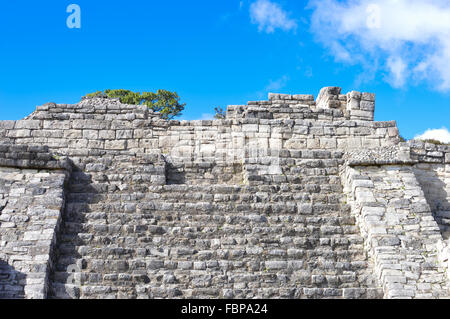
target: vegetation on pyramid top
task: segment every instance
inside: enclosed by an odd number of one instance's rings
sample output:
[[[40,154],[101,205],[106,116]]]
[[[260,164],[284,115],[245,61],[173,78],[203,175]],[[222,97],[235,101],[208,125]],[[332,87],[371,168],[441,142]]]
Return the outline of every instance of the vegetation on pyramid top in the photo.
[[[108,90],[95,92],[86,95],[86,98],[93,98],[97,97],[108,98],[119,98],[121,103],[136,105],[145,105],[155,112],[160,113],[162,118],[169,120],[181,115],[184,109],[186,104],[180,104],[180,98],[177,93],[165,90],[158,90],[156,93],[152,92],[135,92],[128,90],[120,89],[114,90],[106,89]]]

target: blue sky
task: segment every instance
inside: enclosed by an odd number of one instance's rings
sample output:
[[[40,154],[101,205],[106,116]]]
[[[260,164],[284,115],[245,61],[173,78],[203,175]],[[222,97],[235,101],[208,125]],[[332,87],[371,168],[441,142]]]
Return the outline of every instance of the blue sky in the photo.
[[[122,88],[140,91],[153,91],[160,89],[176,91],[187,105],[182,118],[188,120],[206,118],[214,113],[214,107],[235,104],[244,104],[248,101],[266,99],[268,92],[317,95],[323,86],[341,86],[344,93],[353,90],[377,93],[376,121],[396,120],[403,136],[409,139],[430,129],[450,128],[450,21],[450,6],[447,1],[381,0],[375,9],[367,0],[337,1],[333,0],[311,1],[288,0],[164,1],[141,0],[121,1],[92,1],[74,0],[70,2],[58,1],[3,1],[0,12],[0,120],[20,119],[34,111],[35,107],[48,102],[77,103],[86,93],[109,88]],[[81,7],[81,29],[69,29],[65,23],[70,14],[65,10],[73,2]],[[403,13],[393,18],[389,15],[396,11]]]

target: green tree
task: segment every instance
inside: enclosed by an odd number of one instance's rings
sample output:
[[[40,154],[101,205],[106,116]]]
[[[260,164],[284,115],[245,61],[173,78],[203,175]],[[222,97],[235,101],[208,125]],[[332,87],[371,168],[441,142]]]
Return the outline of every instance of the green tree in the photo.
[[[161,118],[169,120],[181,115],[181,113],[184,109],[186,104],[181,104],[180,99],[177,93],[164,90],[159,90],[155,93],[151,92],[143,92],[143,93],[120,89],[116,90],[108,90],[95,92],[87,95],[87,97],[98,97],[119,98],[122,104],[145,105],[155,112],[161,113]]]
[[[223,110],[220,106],[215,108],[215,114],[214,118],[217,119],[225,119],[226,117],[226,112],[227,111]]]

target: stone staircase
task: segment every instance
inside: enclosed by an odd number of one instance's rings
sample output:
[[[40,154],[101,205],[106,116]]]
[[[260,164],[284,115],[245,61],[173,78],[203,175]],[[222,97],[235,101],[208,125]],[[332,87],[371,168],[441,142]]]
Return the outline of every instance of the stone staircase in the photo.
[[[68,191],[66,210],[59,242],[56,270],[53,275],[50,296],[54,298],[323,298],[380,298],[383,294],[372,275],[371,262],[364,251],[363,240],[344,200],[338,169],[341,153],[323,152],[322,159],[313,159],[317,154],[297,151],[297,158],[291,154],[280,161],[281,174],[256,178],[257,169],[247,174],[248,180],[239,185],[203,185],[199,184],[157,185],[139,176],[146,166],[123,163],[134,175],[105,167],[101,170],[83,174],[82,170],[73,172]],[[248,171],[250,164],[244,164],[244,170]]]

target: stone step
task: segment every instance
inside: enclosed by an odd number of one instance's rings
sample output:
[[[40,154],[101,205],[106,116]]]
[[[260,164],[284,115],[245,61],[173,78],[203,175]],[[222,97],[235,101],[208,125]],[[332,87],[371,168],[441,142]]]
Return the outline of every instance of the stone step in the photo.
[[[107,259],[116,259],[136,257],[136,256],[169,259],[173,258],[207,260],[205,261],[224,258],[232,260],[249,257],[257,253],[263,253],[265,259],[276,258],[291,260],[309,260],[310,257],[319,257],[323,255],[328,258],[321,261],[328,265],[333,262],[331,256],[339,257],[351,255],[361,255],[362,241],[358,240],[351,242],[344,241],[340,238],[321,238],[317,240],[317,243],[304,237],[303,241],[300,237],[297,242],[301,241],[304,243],[293,244],[282,247],[274,245],[262,243],[255,245],[242,246],[242,245],[223,244],[220,246],[212,246],[208,244],[196,248],[193,243],[181,238],[176,240],[180,242],[186,241],[186,246],[181,246],[174,241],[172,248],[158,248],[150,243],[139,241],[137,242],[145,244],[139,248],[137,244],[129,245],[123,243],[127,241],[122,237],[108,247],[103,249],[98,247],[98,242],[105,238],[104,236],[98,236],[87,242],[80,243],[76,246],[75,241],[65,241],[61,243],[61,256],[71,257],[74,253],[79,257],[101,257]],[[341,260],[344,264],[351,261]],[[219,241],[219,239],[214,239],[214,241]]]
[[[161,279],[154,276],[146,276],[144,273],[152,275],[159,270],[155,268],[148,270],[138,270],[127,272],[120,272],[115,266],[111,268],[107,265],[104,269],[96,268],[100,272],[92,271],[88,272],[84,271],[77,271],[75,275],[62,271],[54,272],[53,277],[55,282],[68,284],[81,283],[81,285],[96,285],[107,282],[119,281],[124,282],[130,282],[135,284],[152,283],[158,283]],[[281,283],[287,279],[288,282],[300,284],[304,287],[320,287],[328,284],[335,287],[344,286],[349,282],[353,282],[356,276],[358,276],[357,272],[349,271],[333,271],[329,273],[324,273],[324,275],[313,275],[310,270],[296,270],[292,268],[286,268],[286,270],[277,269],[278,274],[282,274],[287,275],[287,278],[275,280]],[[234,275],[223,275],[223,267],[206,267],[202,270],[191,271],[186,269],[178,270],[177,269],[170,271],[175,277],[178,275],[185,277],[194,277],[204,273],[222,275],[223,286],[234,282],[239,279],[244,282],[254,282],[253,285],[257,285],[258,281],[262,284],[264,279],[271,271],[263,265],[260,270],[255,270],[248,273],[241,273]],[[287,263],[291,267],[296,264],[288,262]],[[270,265],[276,264],[268,262]],[[102,261],[94,261],[98,263]]]
[[[317,288],[313,287],[305,288],[300,288],[294,285],[292,286],[273,288],[257,288],[253,289],[247,288],[236,288],[230,285],[226,288],[191,288],[183,289],[173,286],[174,287],[148,288],[140,287],[138,291],[135,289],[128,291],[124,288],[109,288],[112,286],[104,286],[102,291],[99,287],[82,287],[83,291],[79,299],[85,299],[96,298],[100,293],[102,299],[156,299],[160,298],[181,299],[221,299],[225,298],[244,299],[250,298],[257,299],[276,299],[280,298],[285,299],[383,299],[383,290],[375,288]],[[74,288],[66,284],[67,288],[62,288],[58,287],[55,295],[50,298],[54,299],[66,299],[71,297],[66,291]]]
[[[208,227],[213,226],[220,227],[227,226],[231,227],[241,224],[245,229],[250,225],[253,227],[277,227],[281,226],[287,228],[304,228],[309,226],[324,227],[341,227],[356,226],[354,217],[343,214],[324,214],[315,216],[294,214],[279,213],[271,215],[269,214],[249,213],[247,212],[225,216],[219,213],[209,213],[201,212],[197,214],[184,215],[180,213],[176,213],[169,211],[155,211],[145,214],[113,213],[108,214],[100,212],[82,214],[84,215],[82,219],[71,218],[65,221],[65,231],[74,232],[78,232],[82,230],[80,227],[108,226],[115,227],[125,225],[147,227],[149,230],[151,227],[162,226],[170,227],[172,224],[176,227],[180,227],[179,222],[183,221],[183,227],[195,224],[201,227]]]
[[[167,211],[172,212],[189,209],[194,216],[199,212],[206,212],[209,214],[219,211],[227,211],[236,215],[240,214],[244,215],[248,215],[253,212],[261,214],[267,214],[320,215],[328,214],[333,215],[349,215],[349,208],[348,204],[340,204],[335,197],[318,197],[312,197],[313,203],[307,202],[288,200],[283,204],[283,198],[275,198],[276,202],[269,203],[262,202],[257,196],[250,201],[241,201],[243,202],[229,200],[220,202],[196,200],[183,202],[176,200],[169,201],[168,199],[148,200],[132,201],[116,201],[110,198],[108,204],[100,203],[90,203],[74,201],[69,201],[66,205],[66,211],[68,216],[79,213],[86,214],[106,211],[110,214],[117,213],[151,213]]]
[[[140,189],[146,193],[156,192],[155,193],[173,192],[184,193],[189,191],[193,191],[201,193],[228,194],[235,193],[251,193],[270,190],[272,192],[287,191],[291,190],[293,192],[300,190],[306,185],[313,185],[326,186],[331,188],[337,192],[341,192],[342,188],[339,176],[331,175],[327,175],[321,176],[313,171],[309,177],[303,173],[288,173],[281,175],[266,175],[264,176],[260,174],[250,175],[252,181],[263,180],[267,179],[276,180],[278,184],[269,186],[265,184],[259,185],[247,185],[243,180],[237,184],[241,184],[238,186],[232,186],[216,184],[211,185],[181,184],[177,184],[158,186],[152,185],[151,183],[133,182],[122,182],[118,183],[108,182],[82,183],[73,183],[68,186],[69,193],[91,193],[91,194],[119,192],[123,190],[133,192]],[[293,184],[287,182],[292,181],[298,182]]]
[[[435,212],[435,216],[439,218],[448,219],[450,219],[450,210],[448,211],[441,211],[443,210]]]

